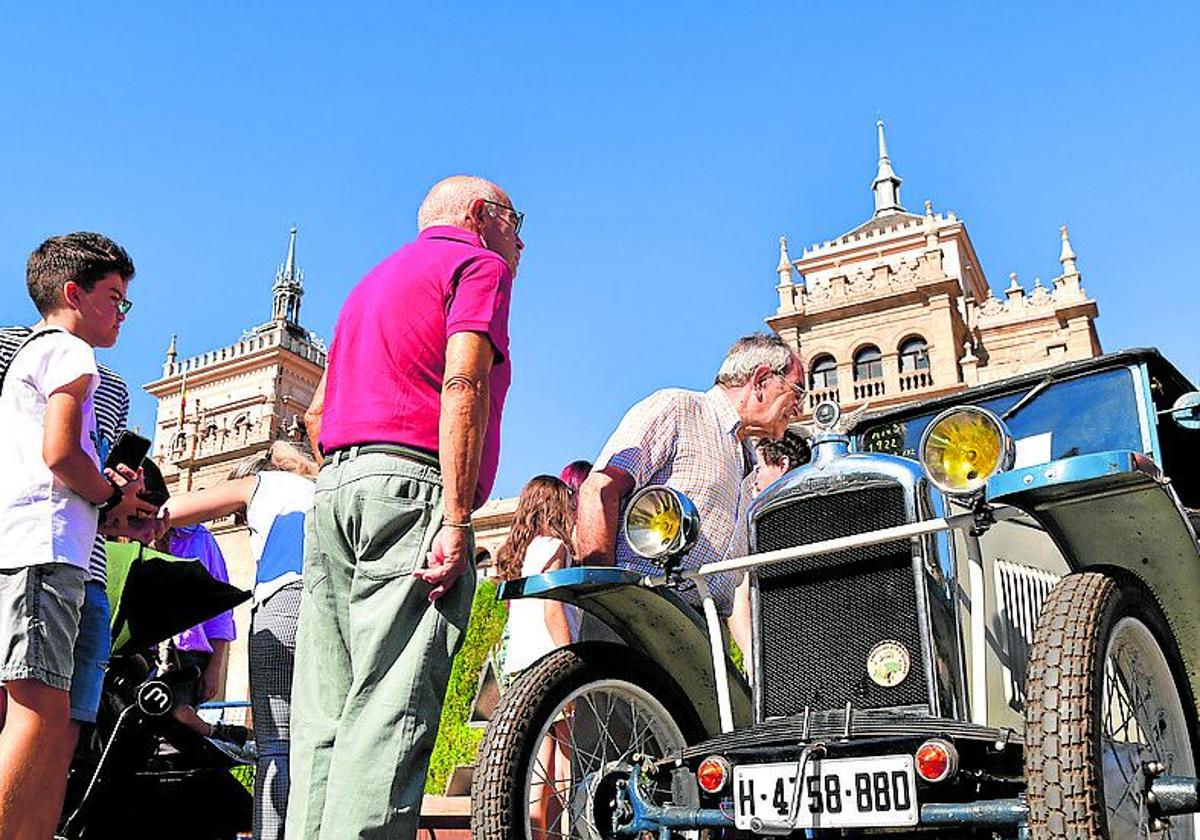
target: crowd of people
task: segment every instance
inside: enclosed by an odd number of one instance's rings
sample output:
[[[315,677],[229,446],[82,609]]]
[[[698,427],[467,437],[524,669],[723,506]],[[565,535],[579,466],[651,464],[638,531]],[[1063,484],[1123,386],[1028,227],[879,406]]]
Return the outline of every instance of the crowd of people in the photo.
[[[158,543],[170,554],[211,559],[213,544],[202,522],[233,514],[247,521],[257,573],[249,648],[251,696],[257,751],[255,838],[415,837],[426,773],[452,664],[467,629],[476,575],[472,514],[491,493],[499,459],[501,419],[512,374],[508,329],[512,290],[522,254],[522,215],[502,188],[481,178],[455,176],[435,184],[418,209],[418,236],[375,267],[353,288],[339,314],[326,370],[304,420],[316,461],[292,450],[254,459],[217,486],[163,500],[146,492],[146,472],[136,464],[102,469],[107,451],[127,422],[128,391],[118,375],[96,363],[93,350],[114,345],[129,308],[133,262],[119,245],[95,233],[50,238],[30,256],[26,281],[41,319],[33,328],[0,331],[0,447],[10,468],[0,478],[0,767],[0,838],[51,838],[61,808],[68,763],[81,725],[94,721],[108,652],[110,617],[104,591],[104,539]],[[578,461],[526,484],[496,568],[507,579],[584,564],[652,571],[621,538],[622,506],[638,488],[661,482],[688,494],[701,512],[701,536],[686,562],[695,565],[745,553],[744,511],[758,489],[805,458],[802,444],[784,433],[799,414],[805,379],[799,356],[775,335],[753,334],[735,341],[707,392],[662,389],[630,408],[593,463]],[[560,602],[533,600],[511,604],[503,673],[509,681],[547,652],[580,638],[580,615]],[[212,697],[234,627],[219,616],[175,640],[178,661],[200,669],[190,700]],[[748,644],[747,589],[734,574],[710,582],[718,608],[739,644]]]

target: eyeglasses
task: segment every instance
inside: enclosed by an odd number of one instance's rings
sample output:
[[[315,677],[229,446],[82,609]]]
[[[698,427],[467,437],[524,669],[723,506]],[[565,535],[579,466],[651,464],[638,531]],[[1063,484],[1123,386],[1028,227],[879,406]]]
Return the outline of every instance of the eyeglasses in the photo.
[[[133,302],[127,298],[123,298],[114,302],[118,312],[122,315],[127,315],[132,308]]]
[[[803,384],[790,381],[786,378],[786,374],[774,374],[777,376],[787,385],[790,387],[798,400],[803,398],[806,392],[806,390]]]
[[[513,214],[513,223],[514,234],[519,234],[523,225],[525,214],[509,205],[494,201],[485,199],[480,199],[486,204],[498,207]]]

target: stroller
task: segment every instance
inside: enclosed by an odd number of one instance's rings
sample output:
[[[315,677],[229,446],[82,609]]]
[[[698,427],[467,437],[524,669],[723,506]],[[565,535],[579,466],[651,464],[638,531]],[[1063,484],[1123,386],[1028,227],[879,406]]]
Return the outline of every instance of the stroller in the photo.
[[[196,668],[155,673],[142,653],[194,625],[248,600],[250,593],[213,579],[199,562],[164,554],[136,544],[108,543],[108,594],[113,613],[113,648],[105,681],[97,724],[91,737],[83,737],[70,770],[66,803],[57,837],[67,840],[123,839],[172,837],[178,840],[223,840],[251,830],[252,794],[242,779],[250,778],[254,757],[234,745],[198,735],[170,715],[177,704],[176,687],[199,676]]]

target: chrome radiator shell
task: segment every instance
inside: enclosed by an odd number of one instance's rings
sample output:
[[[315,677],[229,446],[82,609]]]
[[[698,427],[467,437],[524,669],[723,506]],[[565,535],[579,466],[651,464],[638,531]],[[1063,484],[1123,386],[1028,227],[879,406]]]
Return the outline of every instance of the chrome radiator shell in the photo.
[[[805,708],[899,708],[946,718],[966,719],[966,684],[957,599],[957,566],[952,540],[943,533],[879,547],[875,552],[854,551],[814,558],[805,565],[754,570],[750,581],[753,646],[755,714],[757,722],[802,713]],[[815,441],[813,462],[784,476],[762,494],[749,511],[751,552],[781,548],[781,538],[795,545],[944,516],[944,498],[929,485],[916,461],[889,455],[847,452],[845,437],[833,436]],[[909,651],[912,666],[899,691],[882,690],[868,681],[865,649],[896,636],[920,649]],[[781,521],[796,522],[791,538],[777,533]],[[899,616],[885,608],[894,597]]]

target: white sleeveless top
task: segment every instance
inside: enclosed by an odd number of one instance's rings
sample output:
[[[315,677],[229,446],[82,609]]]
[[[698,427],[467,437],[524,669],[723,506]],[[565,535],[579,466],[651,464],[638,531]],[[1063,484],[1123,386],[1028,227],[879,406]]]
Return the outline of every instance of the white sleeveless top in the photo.
[[[557,647],[547,628],[544,611],[546,600],[539,598],[526,598],[509,602],[509,612],[506,630],[507,640],[503,666],[504,675],[508,676],[525,669]],[[530,543],[526,550],[522,566],[522,576],[540,575],[563,543],[559,538],[546,536],[537,536]],[[577,641],[579,636],[580,617],[578,608],[572,605],[564,604],[572,642]],[[568,548],[565,566],[571,566],[574,562]]]

